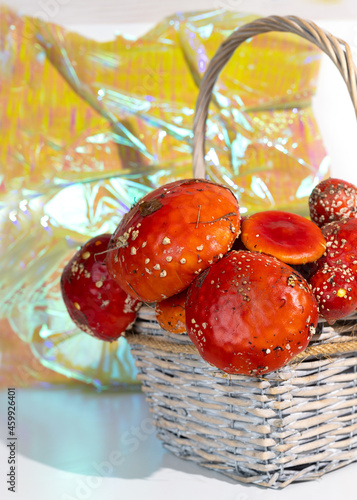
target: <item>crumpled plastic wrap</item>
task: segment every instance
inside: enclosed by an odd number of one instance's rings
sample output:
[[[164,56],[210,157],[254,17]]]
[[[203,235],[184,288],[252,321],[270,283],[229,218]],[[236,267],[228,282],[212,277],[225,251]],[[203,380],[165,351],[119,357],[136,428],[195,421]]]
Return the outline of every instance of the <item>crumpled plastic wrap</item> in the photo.
[[[0,10],[0,128],[1,135],[0,166],[0,312],[15,333],[28,344],[41,363],[67,377],[103,387],[135,381],[136,369],[125,339],[107,345],[79,331],[71,321],[61,298],[59,284],[61,270],[78,246],[94,235],[113,231],[128,208],[154,187],[176,179],[192,176],[191,146],[194,109],[198,88],[207,64],[221,43],[235,28],[252,20],[256,16],[222,11],[177,14],[163,21],[137,41],[121,35],[109,42],[100,43],[69,32],[59,26],[20,16],[3,6]],[[305,214],[307,198],[313,186],[328,173],[329,164],[311,107],[319,67],[320,53],[314,46],[293,35],[272,33],[252,38],[237,50],[217,82],[207,123],[207,175],[213,180],[229,185],[239,198],[242,214],[267,209],[286,209]],[[45,379],[41,370],[27,377],[28,385]],[[16,369],[15,365],[1,381],[5,386]]]

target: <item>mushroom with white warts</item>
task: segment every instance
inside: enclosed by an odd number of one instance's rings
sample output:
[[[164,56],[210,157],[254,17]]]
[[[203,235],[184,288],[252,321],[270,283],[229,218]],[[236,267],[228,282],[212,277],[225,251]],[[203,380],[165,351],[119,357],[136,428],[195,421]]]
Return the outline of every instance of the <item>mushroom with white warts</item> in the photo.
[[[185,289],[202,270],[223,257],[231,248],[240,228],[240,218],[238,202],[229,188],[203,179],[188,179],[174,182],[154,190],[139,201],[124,217],[112,236],[107,257],[107,267],[109,273],[127,293],[146,302],[161,301],[163,296],[170,297]],[[128,244],[128,240],[132,227],[131,240],[135,241],[135,246]],[[153,267],[147,265],[153,263]],[[218,197],[221,201],[217,203]]]

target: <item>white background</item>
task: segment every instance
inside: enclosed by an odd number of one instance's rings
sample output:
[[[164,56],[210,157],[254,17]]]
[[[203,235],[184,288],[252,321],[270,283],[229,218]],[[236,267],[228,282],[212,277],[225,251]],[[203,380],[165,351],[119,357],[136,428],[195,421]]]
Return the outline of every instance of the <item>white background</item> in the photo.
[[[54,18],[54,22],[61,24],[72,24],[109,23],[114,24],[148,22],[155,22],[165,16],[177,11],[198,10],[207,10],[219,8],[225,8],[229,10],[234,10],[254,12],[264,15],[278,14],[285,15],[293,14],[308,17],[312,19],[322,18],[335,20],[356,18],[356,0],[242,0],[129,0],[9,0],[8,4],[30,15],[45,13]]]
[[[6,392],[0,392],[0,497],[22,500],[98,500],[141,499],[174,500],[178,499],[233,500],[296,500],[321,498],[325,500],[357,500],[356,485],[357,463],[329,474],[317,481],[291,485],[283,491],[274,491],[236,484],[229,480],[172,456],[164,450],[152,431],[148,409],[143,395],[138,392],[96,394],[93,390],[69,389],[17,390],[17,423],[18,433],[17,462],[17,491],[15,495],[7,493],[6,479],[8,450],[6,446]],[[222,7],[261,14],[296,14],[313,20],[336,35],[348,41],[357,53],[357,3],[353,0],[339,1],[307,0],[292,2],[284,0],[175,0],[158,1],[131,0],[11,0],[11,5],[31,15],[37,15],[52,22],[63,24],[88,36],[99,39],[110,39],[117,30],[134,34],[143,33],[156,21],[177,10],[209,9]],[[322,66],[318,94],[314,107],[325,142],[333,162],[333,174],[357,183],[356,120],[347,92],[337,72],[327,62]],[[114,463],[119,452],[123,458],[119,466]]]

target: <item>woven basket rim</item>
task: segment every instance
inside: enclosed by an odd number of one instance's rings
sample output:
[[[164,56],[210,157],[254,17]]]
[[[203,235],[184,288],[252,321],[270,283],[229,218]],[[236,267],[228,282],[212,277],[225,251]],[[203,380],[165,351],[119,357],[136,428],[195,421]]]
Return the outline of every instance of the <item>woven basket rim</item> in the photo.
[[[198,349],[192,344],[182,344],[176,343],[167,339],[162,340],[156,335],[133,333],[128,333],[124,336],[129,344],[136,345],[140,345],[152,348],[156,350],[164,352],[177,353],[200,356]],[[357,340],[354,339],[349,341],[329,343],[318,345],[310,345],[303,351],[299,353],[290,360],[288,364],[291,365],[301,362],[309,358],[318,358],[323,357],[328,358],[333,356],[356,352],[357,352]]]

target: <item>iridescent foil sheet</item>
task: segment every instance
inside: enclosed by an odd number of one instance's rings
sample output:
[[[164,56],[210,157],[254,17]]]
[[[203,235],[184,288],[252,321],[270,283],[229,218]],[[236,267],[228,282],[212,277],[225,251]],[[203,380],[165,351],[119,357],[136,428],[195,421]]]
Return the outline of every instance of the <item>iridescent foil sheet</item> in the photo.
[[[59,279],[62,267],[78,246],[95,234],[112,231],[130,206],[152,188],[170,181],[192,175],[191,151],[193,112],[199,85],[208,62],[220,44],[233,29],[251,20],[254,16],[218,11],[177,15],[165,20],[137,41],[120,35],[112,42],[99,43],[70,32],[59,26],[19,16],[3,7],[0,11],[0,124],[2,143],[0,154],[0,213],[1,235],[0,313],[7,320],[4,333],[13,331],[25,341],[42,364],[68,377],[103,387],[135,381],[136,372],[129,349],[124,339],[109,345],[101,343],[77,330],[65,310],[59,291]],[[315,47],[292,35],[274,33],[252,38],[237,51],[218,80],[207,124],[207,171],[211,179],[228,184],[239,197],[242,213],[278,208],[306,213],[307,197],[312,187],[328,173],[329,164],[311,108],[311,99],[315,91],[320,55]],[[50,379],[47,374],[35,372],[27,384]],[[3,367],[2,372],[11,377],[11,371]],[[4,376],[0,383],[7,386],[8,380]]]

